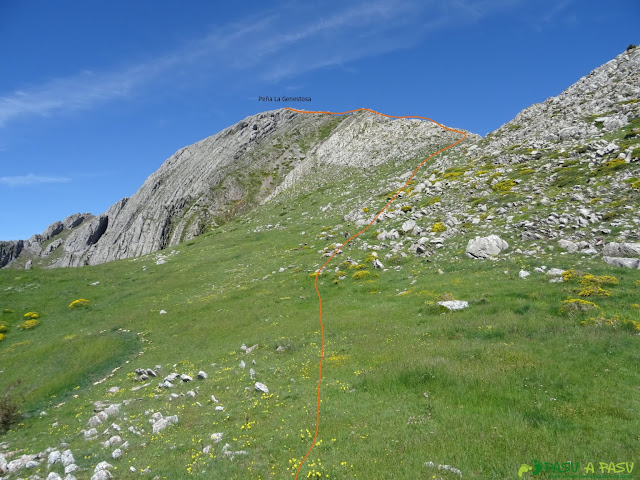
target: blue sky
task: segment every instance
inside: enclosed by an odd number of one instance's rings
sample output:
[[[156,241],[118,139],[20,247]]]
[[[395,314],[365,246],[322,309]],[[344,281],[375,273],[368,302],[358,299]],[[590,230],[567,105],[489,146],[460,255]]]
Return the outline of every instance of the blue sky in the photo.
[[[122,197],[131,196],[154,170],[178,149],[213,134],[251,114],[284,106],[337,111],[366,107],[393,115],[419,115],[484,135],[514,117],[523,108],[557,94],[584,75],[622,52],[630,43],[639,44],[640,2],[633,0],[482,0],[254,1],[230,2],[142,0],[110,0],[106,2],[32,0],[0,0],[0,169],[0,240],[24,239],[75,212],[101,213]],[[311,104],[258,103],[258,96],[311,96]]]

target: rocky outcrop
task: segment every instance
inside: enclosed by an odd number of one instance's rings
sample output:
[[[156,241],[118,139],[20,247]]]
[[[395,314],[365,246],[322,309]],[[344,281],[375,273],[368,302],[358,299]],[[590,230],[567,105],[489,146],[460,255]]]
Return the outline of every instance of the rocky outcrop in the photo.
[[[92,215],[88,213],[78,213],[69,216],[61,222],[59,221],[53,223],[41,234],[36,234],[25,241],[24,240],[4,242],[0,241],[0,268],[10,265],[14,261],[21,255],[29,258],[24,261],[24,265],[30,268],[35,258],[48,256],[64,242],[60,237],[44,247],[42,245],[65,231],[73,230]]]
[[[377,218],[377,223],[386,222],[375,238],[399,251],[402,237],[408,237],[412,252],[427,256],[462,233],[482,234],[468,243],[467,256],[490,259],[506,247],[504,240],[488,240],[487,234],[498,233],[512,244],[514,254],[533,255],[541,246],[523,250],[516,247],[518,241],[554,241],[565,252],[581,255],[598,255],[607,235],[620,225],[617,241],[637,237],[633,209],[624,209],[611,193],[638,188],[637,120],[640,116],[640,48],[630,48],[556,96],[524,110],[512,120],[484,138],[469,133],[464,143],[434,158],[415,179],[408,193],[398,196],[405,210],[388,210]],[[460,138],[459,133],[450,132],[430,122],[410,119],[390,119],[367,111],[343,116],[298,113],[283,109],[253,115],[222,131],[175,153],[131,197],[120,200],[101,215],[78,214],[51,225],[41,234],[21,242],[0,242],[0,267],[15,262],[20,267],[33,258],[33,266],[71,266],[92,265],[154,252],[193,238],[258,205],[282,196],[286,201],[309,188],[305,179],[371,169],[390,161],[396,165],[428,155]],[[375,215],[358,204],[340,208],[345,222],[354,222],[356,227],[367,225]],[[378,198],[403,185],[411,172],[403,172],[383,186]],[[438,218],[438,232],[420,219]],[[608,211],[600,207],[605,200],[611,206]],[[606,258],[630,258],[606,254]],[[603,223],[616,216],[615,223]]]
[[[605,245],[603,252],[603,260],[608,264],[614,266],[627,268],[640,269],[640,243],[622,243],[612,242]]]
[[[451,143],[451,138],[460,136],[429,123],[406,119],[393,121],[366,111],[344,118],[318,114],[299,114],[285,109],[253,115],[213,136],[179,151],[165,162],[132,197],[120,201],[103,214],[87,221],[73,232],[62,245],[63,252],[54,266],[76,266],[102,263],[117,259],[137,256],[160,250],[190,239],[270,198],[300,181],[316,165],[332,165],[336,168],[372,166],[392,160],[404,160],[432,150],[434,146]]]
[[[16,241],[0,241],[0,268],[4,267],[16,259],[22,251],[24,247],[24,241],[20,240]]]
[[[466,250],[466,253],[469,257],[479,259],[485,259],[497,256],[501,251],[508,248],[508,243],[496,235],[490,235],[486,237],[477,236],[473,239],[469,240]]]
[[[494,148],[538,141],[556,142],[560,144],[582,142],[588,138],[598,137],[604,133],[619,129],[637,116],[637,108],[633,100],[640,98],[640,48],[635,47],[624,52],[579,80],[556,97],[552,97],[541,103],[535,104],[520,112],[515,118],[492,133],[491,138]]]

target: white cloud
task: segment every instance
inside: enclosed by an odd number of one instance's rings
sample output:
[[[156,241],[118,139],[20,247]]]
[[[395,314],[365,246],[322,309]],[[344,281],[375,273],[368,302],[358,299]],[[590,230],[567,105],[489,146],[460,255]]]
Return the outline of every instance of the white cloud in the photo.
[[[33,175],[35,174],[28,174],[21,176],[6,176],[0,177],[0,184],[11,186],[26,186],[51,183],[65,183],[71,181],[69,177]]]

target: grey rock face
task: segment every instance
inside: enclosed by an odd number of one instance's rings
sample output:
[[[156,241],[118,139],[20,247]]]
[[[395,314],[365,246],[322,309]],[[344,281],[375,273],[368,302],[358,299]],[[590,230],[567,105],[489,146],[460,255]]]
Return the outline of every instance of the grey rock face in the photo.
[[[611,257],[607,256],[603,256],[603,261],[608,264],[614,266],[626,268],[636,269],[640,269],[640,259],[638,258]]]
[[[508,243],[496,235],[489,235],[491,236],[483,237],[477,236],[473,239],[469,240],[466,250],[466,253],[469,257],[479,259],[484,259],[496,256],[502,251],[508,248]]]
[[[59,238],[44,248],[41,245],[65,230],[73,229],[82,223],[86,218],[91,217],[91,214],[83,213],[78,213],[68,217],[62,222],[55,222],[51,225],[41,234],[36,234],[25,241],[21,240],[17,241],[0,241],[0,269],[8,265],[22,254],[28,254],[38,257],[45,257],[49,255],[62,244],[63,240]],[[29,269],[33,263],[33,258],[24,263],[29,265]]]
[[[616,257],[640,257],[640,243],[620,243],[612,242],[605,245],[603,251],[603,256]]]
[[[601,125],[604,131],[609,131],[625,124],[632,118],[632,106],[619,108],[619,102],[640,97],[640,49],[637,48],[624,52],[579,80],[556,97],[552,97],[541,103],[535,104],[522,111],[512,120],[494,132],[501,146],[518,144],[524,141],[530,142],[538,140],[557,142],[581,142],[590,137],[596,137],[601,134],[598,125]],[[588,116],[602,114],[592,122],[588,121]],[[616,109],[616,114],[606,116],[603,114]]]
[[[57,235],[63,231],[64,227],[63,223],[59,221],[57,221],[48,227],[42,234],[42,241],[45,241],[50,239]]]
[[[54,266],[76,266],[102,263],[116,259],[133,257],[163,249],[199,235],[207,228],[225,220],[230,204],[245,205],[244,211],[264,199],[275,187],[275,178],[271,175],[258,179],[257,174],[263,170],[283,170],[285,163],[297,163],[304,157],[295,140],[315,133],[317,129],[331,121],[331,117],[324,115],[304,115],[282,109],[251,116],[213,136],[180,150],[166,161],[143,185],[132,197],[120,201],[100,216],[87,220],[70,235],[63,245],[64,254]],[[243,183],[252,179],[261,182],[257,194],[252,198]],[[285,142],[289,148],[283,149]]]
[[[22,251],[24,247],[24,240],[19,240],[17,241],[0,241],[0,268],[4,267],[10,263],[17,258]]]
[[[619,267],[635,269],[640,269],[640,243],[622,243],[612,242],[605,245],[603,251],[603,261],[610,265]]]

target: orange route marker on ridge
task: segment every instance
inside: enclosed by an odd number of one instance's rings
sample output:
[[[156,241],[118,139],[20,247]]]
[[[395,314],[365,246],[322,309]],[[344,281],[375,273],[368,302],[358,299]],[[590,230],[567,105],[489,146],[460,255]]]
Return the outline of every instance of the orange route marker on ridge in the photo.
[[[451,148],[465,140],[467,135],[462,131],[447,127],[429,118],[420,116],[395,116],[383,114],[367,108],[361,108],[343,112],[315,111],[298,110],[293,108],[285,107],[285,109],[298,113],[305,113],[338,115],[342,115],[360,111],[367,111],[384,117],[396,119],[407,118],[415,118],[429,121],[437,125],[446,130],[457,133],[462,134],[462,138],[430,155],[419,164],[405,183],[376,215],[368,225],[359,232],[352,236],[343,243],[316,272],[314,281],[314,285],[319,301],[319,313],[322,341],[321,352],[319,366],[319,376],[317,390],[317,401],[316,424],[315,434],[310,448],[302,460],[296,472],[295,479],[296,480],[305,461],[315,446],[319,428],[320,410],[320,391],[322,376],[322,367],[324,354],[325,344],[322,309],[322,301],[320,293],[317,286],[318,277],[335,256],[343,247],[366,231],[389,206],[406,187],[421,167],[430,159],[446,150]]]

